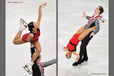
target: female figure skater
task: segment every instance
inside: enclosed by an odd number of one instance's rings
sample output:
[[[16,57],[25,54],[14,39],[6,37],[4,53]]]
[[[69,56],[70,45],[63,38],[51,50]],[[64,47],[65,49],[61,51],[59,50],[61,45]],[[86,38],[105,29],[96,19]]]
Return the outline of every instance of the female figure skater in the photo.
[[[29,42],[30,42],[31,46],[34,46],[36,50],[31,59],[25,66],[25,68],[28,68],[32,73],[32,67],[33,63],[38,56],[40,56],[41,48],[40,44],[38,40],[38,39],[40,35],[40,25],[42,14],[42,7],[46,6],[46,3],[44,3],[40,5],[39,8],[39,16],[37,22],[30,22],[27,27],[27,24],[25,23],[24,22],[22,19],[20,20],[21,22],[20,28],[13,41],[13,43],[17,45],[22,44]],[[30,30],[30,32],[23,35],[21,39],[21,35],[23,31],[24,30],[28,27],[29,32]]]
[[[81,27],[74,35],[70,40],[66,47],[63,47],[64,52],[65,51],[69,51],[66,53],[66,57],[67,59],[71,58],[72,53],[73,54],[77,56],[76,60],[74,61],[77,62],[79,60],[80,56],[77,52],[76,54],[76,46],[78,45],[79,41],[81,41],[91,32],[92,32],[90,36],[91,37],[95,35],[93,34],[96,34],[99,30],[100,26],[99,28],[99,21],[100,19],[103,23],[104,22],[101,18],[100,14],[103,13],[103,7],[102,6],[98,6],[95,10],[94,12],[96,13],[91,17],[87,16],[86,15],[85,11],[83,14],[83,17],[86,17],[88,19],[88,23]],[[90,28],[89,28],[94,22],[95,24],[95,26],[94,26]]]

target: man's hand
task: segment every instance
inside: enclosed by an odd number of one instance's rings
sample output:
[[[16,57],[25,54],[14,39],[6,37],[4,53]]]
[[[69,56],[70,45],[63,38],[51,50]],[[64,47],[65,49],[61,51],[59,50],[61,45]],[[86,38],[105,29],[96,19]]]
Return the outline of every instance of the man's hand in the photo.
[[[94,36],[94,33],[91,33],[90,37]]]
[[[47,3],[43,3],[38,7],[43,7],[47,5]]]
[[[83,12],[83,16],[81,17],[86,17],[86,12]]]

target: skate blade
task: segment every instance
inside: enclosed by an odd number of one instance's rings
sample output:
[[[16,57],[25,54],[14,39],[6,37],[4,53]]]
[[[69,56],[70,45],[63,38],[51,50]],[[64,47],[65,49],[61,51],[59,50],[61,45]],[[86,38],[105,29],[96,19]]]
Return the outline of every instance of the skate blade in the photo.
[[[21,18],[20,21],[21,22],[23,23],[26,28],[28,24]]]
[[[26,71],[30,74],[32,74],[32,73],[28,68],[27,66],[23,66],[23,67],[25,70]]]

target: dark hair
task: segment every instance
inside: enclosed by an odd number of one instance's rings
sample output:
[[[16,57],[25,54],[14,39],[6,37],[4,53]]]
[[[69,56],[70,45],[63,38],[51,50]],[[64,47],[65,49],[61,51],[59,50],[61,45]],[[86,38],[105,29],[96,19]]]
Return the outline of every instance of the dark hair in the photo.
[[[33,22],[30,22],[28,25],[28,30],[32,32],[34,27]]]
[[[68,59],[72,58],[71,57],[71,56],[68,58],[67,57],[67,52],[66,55],[67,60]]]
[[[101,6],[99,6],[100,13],[101,15],[104,11],[103,7]]]

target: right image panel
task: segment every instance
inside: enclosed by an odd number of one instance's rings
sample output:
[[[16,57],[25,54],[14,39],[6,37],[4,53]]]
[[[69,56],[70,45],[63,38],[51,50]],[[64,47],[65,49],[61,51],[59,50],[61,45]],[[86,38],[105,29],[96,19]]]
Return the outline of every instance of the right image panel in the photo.
[[[109,39],[109,9],[108,4],[109,6],[109,0],[58,0],[58,76],[109,76],[109,53],[109,45],[108,47]]]

